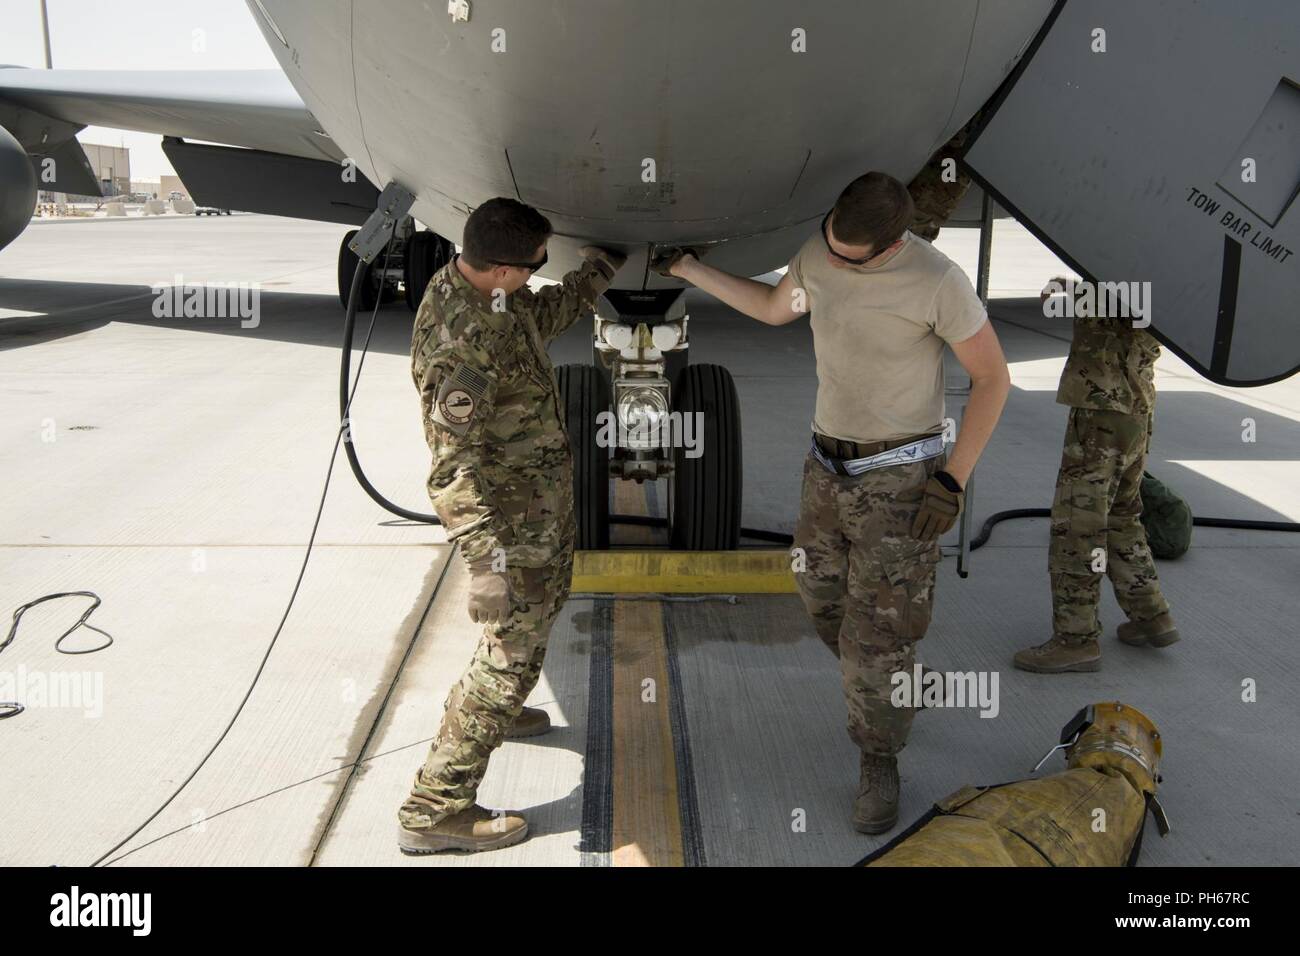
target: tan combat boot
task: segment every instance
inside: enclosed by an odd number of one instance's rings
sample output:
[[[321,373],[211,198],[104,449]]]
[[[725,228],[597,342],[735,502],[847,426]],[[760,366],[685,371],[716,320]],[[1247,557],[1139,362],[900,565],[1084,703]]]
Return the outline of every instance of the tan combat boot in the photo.
[[[1167,612],[1147,621],[1139,622],[1128,621],[1118,626],[1117,638],[1123,643],[1135,646],[1144,646],[1148,644],[1155,647],[1165,647],[1177,642],[1181,637],[1171,617]]]
[[[1099,643],[1094,639],[1083,641],[1069,641],[1056,636],[1042,644],[1019,651],[1014,656],[1014,666],[1019,669],[1039,673],[1056,673],[1094,671],[1100,670],[1101,656]]]
[[[900,788],[896,757],[868,754],[864,752],[861,757],[859,789],[853,805],[853,825],[858,832],[866,834],[879,834],[891,829],[897,824]]]
[[[398,847],[403,853],[417,855],[429,854],[447,850],[459,850],[473,852],[502,848],[522,841],[528,834],[528,823],[520,814],[503,811],[492,812],[476,804],[467,809],[445,818],[427,829],[410,829],[399,824]]]
[[[507,739],[515,739],[536,736],[546,733],[552,728],[549,716],[545,710],[525,706],[518,717],[506,733]]]

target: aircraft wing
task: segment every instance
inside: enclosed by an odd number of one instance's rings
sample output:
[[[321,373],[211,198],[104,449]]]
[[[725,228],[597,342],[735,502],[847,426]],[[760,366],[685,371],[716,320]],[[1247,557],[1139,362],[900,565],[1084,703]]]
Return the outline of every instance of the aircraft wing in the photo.
[[[161,134],[170,137],[247,147],[276,154],[334,162],[344,159],[341,149],[325,134],[283,73],[277,70],[235,71],[102,71],[42,70],[0,67],[0,120],[30,152],[40,152],[42,128],[64,132],[92,125]]]
[[[0,135],[0,166],[13,170],[14,151],[25,151],[44,188],[81,195],[97,195],[101,187],[74,138],[79,129],[92,125],[161,134],[165,152],[193,198],[201,205],[358,225],[374,207],[379,193],[361,173],[340,168],[344,153],[323,130],[281,71],[84,71],[36,70],[0,67],[0,134],[9,133],[8,146]],[[0,249],[25,228],[34,202],[34,178],[23,172],[2,174],[28,180],[21,188],[9,185],[10,202],[0,208]]]

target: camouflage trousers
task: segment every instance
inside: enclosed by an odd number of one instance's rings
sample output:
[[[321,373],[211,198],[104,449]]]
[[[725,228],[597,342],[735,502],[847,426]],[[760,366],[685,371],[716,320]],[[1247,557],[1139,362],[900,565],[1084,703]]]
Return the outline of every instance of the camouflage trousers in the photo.
[[[1094,640],[1102,636],[1098,613],[1103,573],[1110,579],[1118,604],[1131,621],[1147,621],[1170,610],[1159,587],[1151,552],[1140,519],[1142,506],[1139,491],[1150,439],[1150,417],[1115,411],[1071,408],[1052,510],[1049,553],[1054,635],[1072,643]]]
[[[556,557],[543,568],[509,568],[512,595],[517,607],[504,623],[486,625],[469,667],[447,697],[441,726],[398,817],[403,825],[413,829],[424,828],[473,805],[492,752],[499,747],[539,678],[551,629],[570,592],[573,563],[573,536],[570,528]]]
[[[909,534],[929,476],[942,467],[944,458],[876,469],[854,478],[832,474],[810,454],[804,466],[800,514],[794,538],[797,588],[821,638],[839,658],[848,714],[848,734],[863,752],[881,755],[897,754],[905,744],[915,711],[911,708],[893,706],[891,675],[913,671],[915,643],[923,637],[930,621],[937,564],[940,558],[938,541],[920,542]]]

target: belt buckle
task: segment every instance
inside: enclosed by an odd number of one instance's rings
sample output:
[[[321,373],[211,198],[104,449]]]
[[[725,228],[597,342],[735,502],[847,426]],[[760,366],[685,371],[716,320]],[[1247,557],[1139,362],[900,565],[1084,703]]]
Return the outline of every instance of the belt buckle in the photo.
[[[829,452],[823,447],[818,435],[814,433],[814,438],[812,444],[814,455],[818,460],[834,474],[844,477],[852,477],[845,467],[843,458],[839,454],[839,439],[830,439],[836,443],[834,452]]]

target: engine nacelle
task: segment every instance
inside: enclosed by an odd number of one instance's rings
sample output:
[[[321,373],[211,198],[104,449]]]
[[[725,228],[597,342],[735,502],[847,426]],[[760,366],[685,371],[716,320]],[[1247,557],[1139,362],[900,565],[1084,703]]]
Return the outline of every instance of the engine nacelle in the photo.
[[[30,159],[26,151],[6,129],[0,126],[0,249],[4,248],[26,228],[34,211],[37,197],[37,185],[35,173]]]

